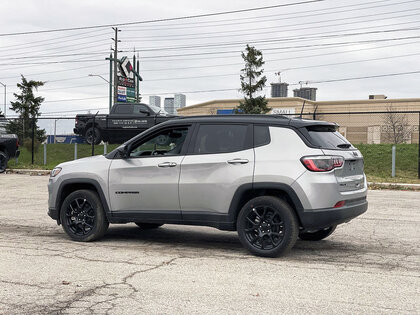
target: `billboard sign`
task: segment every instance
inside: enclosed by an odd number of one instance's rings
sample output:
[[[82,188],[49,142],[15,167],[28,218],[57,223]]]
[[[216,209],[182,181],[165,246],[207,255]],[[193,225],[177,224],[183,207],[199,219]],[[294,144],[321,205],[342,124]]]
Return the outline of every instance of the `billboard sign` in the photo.
[[[129,59],[125,56],[123,56],[119,64],[118,79],[117,102],[136,102],[135,93],[135,82],[134,78],[133,67]]]

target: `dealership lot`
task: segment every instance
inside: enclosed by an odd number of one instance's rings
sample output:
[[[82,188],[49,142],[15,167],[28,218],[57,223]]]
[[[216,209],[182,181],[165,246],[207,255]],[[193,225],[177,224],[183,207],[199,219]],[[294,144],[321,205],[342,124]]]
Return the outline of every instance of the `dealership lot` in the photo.
[[[336,232],[328,239],[318,242],[298,242],[288,255],[275,259],[260,258],[249,255],[239,242],[236,233],[220,231],[211,228],[168,225],[153,231],[142,231],[133,224],[112,225],[104,239],[95,243],[78,243],[70,241],[59,226],[47,216],[47,176],[8,175],[0,174],[0,313],[109,313],[113,314],[142,313],[242,313],[246,312],[277,313],[293,312],[298,313],[418,313],[420,308],[420,210],[420,192],[392,191],[369,191],[369,211],[349,223],[338,227]]]

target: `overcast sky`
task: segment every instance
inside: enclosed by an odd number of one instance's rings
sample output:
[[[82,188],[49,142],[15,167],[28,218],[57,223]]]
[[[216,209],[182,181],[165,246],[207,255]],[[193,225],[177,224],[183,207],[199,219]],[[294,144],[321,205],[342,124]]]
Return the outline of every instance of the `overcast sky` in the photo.
[[[187,93],[187,106],[211,100],[242,97],[237,91],[240,85],[239,72],[243,64],[240,54],[247,43],[261,50],[266,62],[264,68],[269,83],[278,81],[275,72],[282,71],[281,80],[290,83],[289,96],[293,96],[293,91],[299,81],[309,81],[309,86],[318,87],[318,100],[367,99],[369,94],[384,94],[391,98],[406,98],[419,97],[420,73],[416,74],[337,82],[311,83],[319,81],[416,71],[420,71],[420,0],[370,0],[366,1],[326,0],[320,2],[202,18],[124,26],[120,27],[120,49],[126,51],[138,50],[142,77],[141,92],[144,101],[148,104],[148,95],[173,96],[165,93],[229,89],[224,91]],[[7,102],[11,101],[21,74],[30,79],[47,81],[38,94],[46,98],[40,112],[44,114],[75,110],[85,113],[87,109],[105,108],[100,112],[108,112],[108,84],[99,77],[89,77],[88,74],[99,74],[108,79],[109,63],[103,59],[109,55],[114,30],[107,28],[0,37],[0,82],[7,84]],[[17,0],[2,2],[0,14],[1,34],[20,32],[141,21],[243,9],[297,2],[305,0],[259,1],[242,0],[238,1],[205,0],[187,1],[135,1],[76,0],[70,1]],[[132,57],[132,51],[119,54]],[[74,115],[74,113],[55,113],[54,115]],[[268,87],[264,94],[271,96]],[[4,95],[0,94],[0,105]]]

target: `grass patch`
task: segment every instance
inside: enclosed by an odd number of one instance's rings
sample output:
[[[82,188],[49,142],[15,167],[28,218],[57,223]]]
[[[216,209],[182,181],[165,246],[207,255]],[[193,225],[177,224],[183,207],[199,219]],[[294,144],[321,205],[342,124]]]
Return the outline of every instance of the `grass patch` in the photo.
[[[38,152],[35,152],[34,157],[34,163],[32,166],[31,161],[32,155],[24,146],[20,147],[21,152],[17,164],[16,164],[14,159],[10,160],[7,167],[14,169],[51,169],[62,162],[74,160],[74,154],[75,144],[47,144],[47,164],[43,166],[44,156],[44,150],[43,145],[40,146]],[[91,146],[87,144],[77,144],[77,157],[80,158],[91,156]],[[95,148],[95,154],[100,155],[104,153],[104,145],[97,145]],[[110,152],[120,145],[116,144],[107,146],[107,152]]]
[[[365,172],[369,181],[378,182],[392,182],[415,183],[420,183],[417,172],[418,162],[418,144],[398,144],[396,147],[396,177],[392,178],[391,176],[392,158],[392,144],[360,144],[355,146],[360,150],[364,157],[365,165]]]
[[[365,172],[369,181],[376,182],[392,182],[415,183],[420,183],[420,181],[417,177],[418,157],[418,144],[401,144],[397,145],[396,156],[396,177],[392,179],[391,174],[392,144],[360,144],[355,146],[360,150],[364,157],[365,161]],[[74,144],[47,144],[47,165],[43,165],[43,145],[40,146],[34,157],[34,165],[31,164],[31,153],[26,148],[21,147],[21,154],[17,165],[13,159],[9,162],[9,168],[44,169],[51,169],[62,162],[74,160]],[[87,157],[91,155],[91,146],[86,144],[78,144],[78,158]],[[104,150],[104,145],[99,145],[95,147],[95,155],[103,154]],[[108,153],[119,145],[108,145]]]

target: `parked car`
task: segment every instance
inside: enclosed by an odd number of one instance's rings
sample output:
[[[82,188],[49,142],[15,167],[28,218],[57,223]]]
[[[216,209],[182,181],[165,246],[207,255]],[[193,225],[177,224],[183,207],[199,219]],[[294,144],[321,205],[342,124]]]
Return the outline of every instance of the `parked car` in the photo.
[[[85,115],[76,115],[74,133],[84,137],[87,143],[92,144],[93,141],[97,145],[102,141],[113,143],[122,143],[155,125],[178,116],[170,115],[162,109],[153,105],[128,103],[117,103],[112,108],[110,114],[104,115],[96,115],[91,114]]]
[[[17,135],[13,134],[8,134],[6,131],[7,120],[3,117],[0,117],[0,173],[2,173],[6,170],[9,159],[14,157],[18,157],[20,153],[19,148],[19,141]]]
[[[283,116],[259,115],[231,115],[227,116],[204,116],[173,119],[148,130],[130,140],[105,156],[97,156],[60,164],[52,171],[48,187],[49,193],[49,216],[58,222],[72,239],[78,241],[92,241],[101,238],[105,233],[110,223],[124,223],[133,222],[142,228],[157,228],[164,224],[178,224],[211,226],[223,230],[237,231],[241,243],[252,253],[262,256],[277,256],[292,248],[298,237],[304,240],[318,241],[333,233],[337,225],[351,220],[367,210],[367,188],[362,154],[337,132],[337,125],[327,122],[287,118]]]

